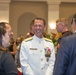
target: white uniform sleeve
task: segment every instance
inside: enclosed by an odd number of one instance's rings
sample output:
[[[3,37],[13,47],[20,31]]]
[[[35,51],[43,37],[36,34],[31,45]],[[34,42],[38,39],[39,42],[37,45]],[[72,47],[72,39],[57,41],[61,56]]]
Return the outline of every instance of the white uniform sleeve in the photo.
[[[52,46],[51,57],[49,58],[48,67],[46,71],[46,75],[53,75],[53,70],[55,62],[55,54],[54,45]]]
[[[34,75],[32,70],[29,64],[28,63],[28,52],[27,47],[25,41],[23,41],[21,45],[20,54],[20,61],[23,74],[24,75]]]

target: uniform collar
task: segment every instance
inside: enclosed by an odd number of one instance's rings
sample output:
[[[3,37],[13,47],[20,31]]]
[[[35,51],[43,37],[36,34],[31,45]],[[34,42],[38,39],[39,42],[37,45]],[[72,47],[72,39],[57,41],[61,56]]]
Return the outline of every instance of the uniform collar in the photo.
[[[42,38],[44,37],[40,38],[35,35],[34,34],[33,38],[38,41],[42,41],[44,39]]]

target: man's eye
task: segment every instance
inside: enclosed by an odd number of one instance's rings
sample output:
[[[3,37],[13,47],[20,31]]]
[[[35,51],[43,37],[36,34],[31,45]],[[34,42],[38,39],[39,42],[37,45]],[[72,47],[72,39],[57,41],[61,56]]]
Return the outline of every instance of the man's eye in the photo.
[[[34,25],[34,27],[42,27],[42,25]]]

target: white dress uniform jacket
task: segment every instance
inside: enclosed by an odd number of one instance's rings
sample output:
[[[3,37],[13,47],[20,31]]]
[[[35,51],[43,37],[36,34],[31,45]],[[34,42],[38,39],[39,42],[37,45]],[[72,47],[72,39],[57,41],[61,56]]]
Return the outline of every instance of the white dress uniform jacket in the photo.
[[[29,38],[24,40],[21,45],[20,56],[21,67],[23,72],[23,75],[52,75],[54,65],[55,59],[55,52],[53,43],[49,40],[45,38],[41,38],[41,39],[34,35],[33,37]],[[47,61],[47,57],[45,55],[46,51],[44,50],[50,50],[51,55],[50,55],[48,63]]]

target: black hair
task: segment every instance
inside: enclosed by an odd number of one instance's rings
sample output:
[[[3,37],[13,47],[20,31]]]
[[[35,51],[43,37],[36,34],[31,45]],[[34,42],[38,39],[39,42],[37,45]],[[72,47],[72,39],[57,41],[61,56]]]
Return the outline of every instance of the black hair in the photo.
[[[0,28],[0,46],[2,46],[2,35],[5,35],[6,31],[1,25]]]
[[[34,21],[37,20],[43,20],[44,24],[44,27],[46,25],[46,21],[42,18],[35,18]]]
[[[0,22],[0,26],[3,26],[1,27],[6,28],[6,24],[10,24],[6,22]]]
[[[73,20],[76,24],[76,13],[75,13],[72,19],[71,24],[73,23]]]

